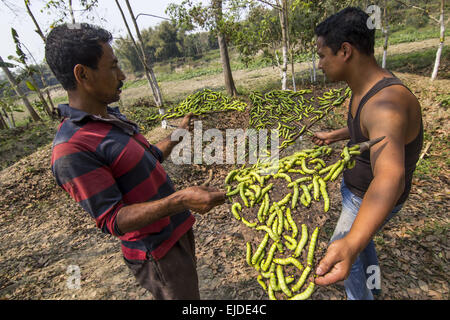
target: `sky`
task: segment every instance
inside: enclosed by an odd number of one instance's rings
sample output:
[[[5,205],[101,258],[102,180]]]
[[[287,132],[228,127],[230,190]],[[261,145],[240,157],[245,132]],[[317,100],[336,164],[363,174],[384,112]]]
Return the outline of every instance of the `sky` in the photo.
[[[16,29],[20,40],[26,47],[22,49],[26,52],[26,48],[30,51],[39,64],[44,58],[44,45],[39,35],[35,32],[35,28],[31,19],[27,14],[23,0],[0,0],[0,55],[6,62],[8,55],[15,55],[15,46],[11,34],[11,27]],[[75,18],[77,22],[87,22],[98,25],[106,29],[112,33],[114,37],[126,36],[127,32],[122,18],[114,0],[99,0],[99,4],[95,12],[90,14],[95,20],[88,20],[78,12],[75,12]],[[143,13],[166,17],[165,10],[169,3],[174,3],[179,4],[183,0],[129,0],[134,14],[136,17],[139,13]],[[55,14],[49,14],[45,12],[40,12],[44,6],[45,0],[31,0],[31,9],[37,21],[45,33],[49,32],[49,27],[55,19]],[[147,28],[151,26],[155,26],[165,20],[149,16],[139,16],[137,21],[140,29]],[[124,0],[120,0],[121,7],[127,18],[131,29],[134,35],[134,27],[129,17],[127,8]],[[80,9],[77,5],[80,1],[74,0],[74,10]]]

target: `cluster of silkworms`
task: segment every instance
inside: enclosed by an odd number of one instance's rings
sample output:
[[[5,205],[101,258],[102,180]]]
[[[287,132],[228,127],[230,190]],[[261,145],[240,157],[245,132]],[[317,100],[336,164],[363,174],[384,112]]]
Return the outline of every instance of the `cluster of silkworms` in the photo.
[[[313,92],[308,89],[296,91],[286,90],[274,90],[263,94],[257,91],[250,93],[249,98],[251,105],[249,126],[258,129],[276,129],[278,133],[278,137],[283,140],[279,148],[282,149],[294,143],[296,139],[306,131],[309,125],[321,119],[329,113],[333,108],[342,104],[351,93],[350,88],[332,89],[323,93],[322,97],[316,97],[306,98],[305,95]]]
[[[260,163],[252,167],[233,170],[229,172],[225,180],[227,188],[227,195],[233,203],[232,197],[236,197],[231,209],[234,218],[242,222],[248,227],[265,233],[262,242],[254,249],[249,241],[246,245],[246,262],[260,273],[256,279],[268,294],[270,299],[276,299],[275,292],[281,292],[290,299],[308,299],[314,291],[314,281],[309,282],[305,290],[301,291],[313,267],[314,253],[320,227],[315,228],[309,238],[309,242],[305,267],[300,261],[302,253],[308,242],[308,229],[306,224],[301,224],[301,233],[292,215],[298,211],[299,206],[310,207],[312,201],[319,201],[323,198],[323,209],[325,213],[329,210],[330,202],[327,191],[327,182],[335,180],[345,167],[350,168],[356,165],[350,156],[359,155],[359,145],[350,148],[345,147],[341,153],[341,159],[334,163],[327,165],[323,159],[333,151],[330,147],[324,146],[301,150],[276,162]],[[271,191],[276,179],[281,179],[287,183],[287,189],[291,191],[284,195],[280,201],[271,201]],[[243,210],[254,207],[258,209],[253,221],[244,217]],[[294,274],[286,275],[287,268],[294,265]],[[300,275],[296,282],[296,275]]]

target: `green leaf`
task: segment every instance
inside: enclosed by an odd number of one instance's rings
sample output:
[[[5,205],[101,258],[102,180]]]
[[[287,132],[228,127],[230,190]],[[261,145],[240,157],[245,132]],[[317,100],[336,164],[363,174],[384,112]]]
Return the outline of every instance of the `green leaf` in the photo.
[[[0,63],[0,67],[11,68],[15,68],[16,66],[17,65],[7,62],[3,62],[5,61],[1,62]]]
[[[37,91],[36,87],[29,81],[27,79],[26,83],[27,87],[31,90],[33,91]]]

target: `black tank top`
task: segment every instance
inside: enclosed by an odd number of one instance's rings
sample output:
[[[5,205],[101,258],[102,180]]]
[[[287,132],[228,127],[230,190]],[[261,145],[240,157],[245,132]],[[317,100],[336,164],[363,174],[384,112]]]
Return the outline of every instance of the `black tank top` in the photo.
[[[370,151],[368,150],[355,158],[356,164],[354,168],[349,170],[345,170],[343,174],[344,182],[351,191],[359,197],[363,198],[373,178],[373,176],[370,159]],[[382,89],[394,85],[402,85],[410,91],[397,77],[391,78],[384,78],[374,85],[360,101],[354,120],[351,113],[351,108],[353,97],[350,100],[347,123],[350,134],[349,146],[355,144],[363,142],[368,140],[361,131],[360,122],[360,113],[367,101]],[[420,130],[417,137],[411,142],[405,145],[405,188],[396,205],[405,202],[409,194],[411,187],[412,178],[423,144],[423,125],[421,120]]]

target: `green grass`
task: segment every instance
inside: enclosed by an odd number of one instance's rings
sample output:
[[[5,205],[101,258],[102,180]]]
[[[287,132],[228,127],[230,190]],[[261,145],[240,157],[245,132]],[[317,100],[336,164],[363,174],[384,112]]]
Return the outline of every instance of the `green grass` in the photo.
[[[421,51],[413,52],[388,56],[387,59],[387,69],[394,71],[402,72],[417,73],[425,75],[424,72],[428,72],[431,77],[431,71],[434,65],[434,60],[435,62],[437,48],[431,48]],[[450,50],[448,47],[444,47],[441,58],[441,64],[445,60],[450,60]],[[442,70],[439,75],[442,78],[449,78],[449,71]]]
[[[421,41],[434,38],[439,38],[440,34],[440,29],[436,26],[428,26],[423,28],[418,29],[413,27],[410,27],[393,32],[389,36],[389,45],[393,45],[403,43]],[[384,37],[381,32],[382,31],[377,31],[375,45],[375,47],[382,47],[384,44]],[[448,36],[450,32],[447,28],[445,35]]]

